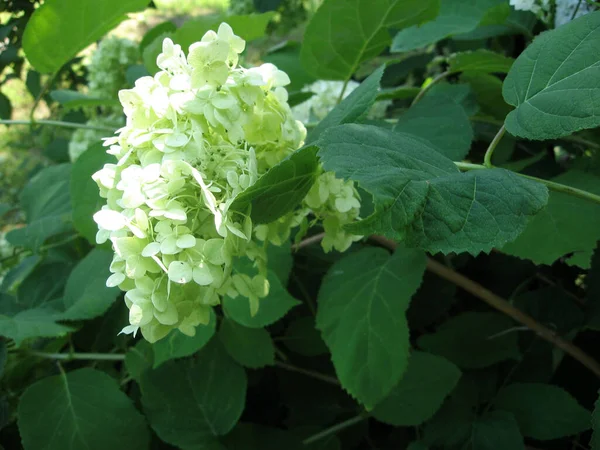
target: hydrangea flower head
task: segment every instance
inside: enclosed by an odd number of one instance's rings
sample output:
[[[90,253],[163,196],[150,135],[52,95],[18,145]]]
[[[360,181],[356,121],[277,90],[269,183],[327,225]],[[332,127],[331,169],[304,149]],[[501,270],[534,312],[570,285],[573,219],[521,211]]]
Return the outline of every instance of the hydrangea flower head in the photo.
[[[162,338],[175,328],[188,335],[194,335],[196,327],[209,322],[211,308],[225,295],[246,297],[253,315],[258,310],[260,301],[268,292],[265,245],[256,238],[255,228],[248,216],[229,209],[238,194],[251,185],[266,171],[301,146],[306,134],[303,125],[292,117],[285,88],[290,78],[271,64],[251,69],[238,67],[239,55],[246,45],[225,22],[216,32],[211,31],[190,47],[187,58],[179,45],[166,38],[156,64],[162,69],[155,76],[139,78],[133,89],[119,91],[119,98],[128,121],[115,137],[104,140],[109,153],[115,156],[115,163],[107,164],[93,176],[107,204],[93,216],[99,227],[97,242],[111,241],[115,253],[107,285],[124,289],[130,324],[123,331],[128,334],[140,331],[146,339],[152,342]],[[233,260],[243,256],[249,257],[260,271],[255,277],[234,273]]]

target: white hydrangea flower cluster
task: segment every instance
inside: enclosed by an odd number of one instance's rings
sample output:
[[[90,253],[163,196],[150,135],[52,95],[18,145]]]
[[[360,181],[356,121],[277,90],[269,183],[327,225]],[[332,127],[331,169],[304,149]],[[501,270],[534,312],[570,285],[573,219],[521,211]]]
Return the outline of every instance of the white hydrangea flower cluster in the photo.
[[[106,135],[106,132],[87,128],[76,129],[71,136],[68,147],[69,157],[72,162],[76,161],[91,145],[102,142],[102,138]],[[125,125],[125,119],[123,115],[114,113],[107,116],[100,115],[93,117],[85,123],[88,125],[99,127],[110,127],[116,130]]]
[[[136,63],[139,58],[138,45],[131,40],[114,36],[109,36],[102,40],[95,51],[92,55],[91,60],[88,66],[88,79],[89,95],[93,97],[104,98],[113,98],[117,95],[118,91],[126,86],[126,71],[128,67]]]
[[[549,13],[551,8],[551,4],[550,0],[510,0],[510,5],[512,5],[515,10],[530,11],[542,18]]]
[[[579,0],[556,0],[555,20],[554,23],[555,27],[561,26],[569,22],[573,19],[578,18],[595,10],[595,7],[584,0],[580,2]]]
[[[208,323],[211,309],[223,295],[247,297],[251,314],[257,313],[260,298],[267,296],[269,288],[266,276],[266,250],[264,240],[275,241],[263,230],[272,226],[254,226],[248,216],[229,209],[237,195],[253,183],[270,168],[302,146],[306,133],[302,123],[294,119],[287,101],[288,76],[270,63],[250,69],[238,67],[238,59],[246,44],[223,22],[216,33],[209,30],[199,42],[190,46],[187,59],[179,45],[166,38],[156,63],[161,70],[154,76],[139,78],[133,89],[120,91],[119,97],[127,118],[127,125],[118,131],[118,136],[104,140],[109,152],[117,158],[114,164],[107,164],[93,176],[107,204],[93,216],[99,227],[97,243],[111,241],[115,252],[107,285],[118,286],[125,291],[130,323],[122,332],[135,334],[139,329],[149,342],[158,341],[175,328],[192,337],[197,326]],[[307,196],[306,203],[320,206],[317,216],[330,207],[347,214],[358,206],[352,187],[330,175],[322,175],[327,185],[316,194]],[[311,211],[305,207],[275,223],[279,235],[289,235],[291,228],[301,223]],[[234,259],[243,256],[249,257],[260,271],[253,277],[232,271]],[[342,247],[337,236],[331,236],[329,245]]]
[[[130,40],[113,36],[110,36],[102,40],[93,54],[88,65],[88,80],[89,96],[104,99],[113,99],[117,97],[119,91],[127,86],[126,75],[127,68],[139,60],[137,44]],[[70,160],[73,162],[92,145],[99,143],[106,133],[98,130],[81,128],[72,133],[68,149]],[[111,127],[116,130],[125,125],[125,120],[120,106],[104,106],[99,114],[95,109],[90,111],[91,118],[85,123],[90,126]]]
[[[292,110],[295,118],[306,124],[313,122],[317,122],[325,118],[330,111],[336,106],[341,93],[344,88],[344,82],[340,81],[334,81],[318,80],[313,83],[303,87],[302,92],[312,92],[314,95],[304,102],[293,107]],[[385,117],[385,112],[392,102],[388,100],[376,102],[367,115],[371,119],[377,119]],[[357,88],[360,84],[350,79],[347,85],[343,95],[342,99],[346,98],[349,94]]]

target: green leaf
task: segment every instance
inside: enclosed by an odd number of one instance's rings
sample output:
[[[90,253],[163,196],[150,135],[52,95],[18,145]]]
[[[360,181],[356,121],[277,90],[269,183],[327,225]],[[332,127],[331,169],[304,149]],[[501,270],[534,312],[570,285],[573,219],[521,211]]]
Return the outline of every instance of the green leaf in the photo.
[[[394,38],[391,47],[391,52],[405,52],[421,48],[457,34],[468,32],[476,28],[484,18],[487,12],[494,8],[499,4],[503,3],[503,0],[474,0],[470,1],[458,0],[445,0],[441,2],[439,13],[436,18],[432,21],[419,26],[414,26],[400,31]]]
[[[312,146],[302,148],[280,162],[259,178],[257,182],[239,194],[229,209],[245,213],[251,207],[250,215],[254,223],[269,223],[292,211],[302,200],[308,192],[319,174],[318,170],[319,166],[316,156],[317,148]]]
[[[114,156],[107,154],[102,144],[95,144],[86,151],[74,162],[70,182],[70,193],[72,208],[73,224],[76,230],[88,240],[92,244],[96,244],[96,235],[98,228],[92,217],[95,212],[99,210],[106,200],[100,197],[98,187],[92,178],[92,175],[103,167],[107,163],[114,161]]]
[[[70,262],[53,260],[52,258],[46,258],[37,265],[34,270],[23,279],[18,287],[16,294],[16,306],[19,310],[30,309],[35,307],[47,305],[51,301],[58,299],[62,296],[66,283],[73,266]]]
[[[463,72],[460,77],[460,81],[469,84],[479,105],[482,115],[486,115],[502,121],[513,108],[505,102],[502,93],[502,81],[495,76],[481,72]]]
[[[12,105],[9,98],[5,95],[2,93],[0,93],[0,119],[9,120],[11,119],[12,115]]]
[[[320,334],[316,328],[315,320],[311,317],[301,317],[290,323],[282,340],[286,347],[294,352],[304,356],[316,356],[328,353],[328,350]]]
[[[267,330],[263,328],[248,328],[238,324],[232,320],[224,319],[221,324],[218,336],[223,345],[232,358],[240,364],[246,367],[254,369],[261,368],[269,365],[273,365],[275,360],[275,348],[272,340]]]
[[[409,350],[409,333],[405,313],[412,296],[420,285],[425,268],[425,256],[422,251],[411,249],[398,249],[391,257],[385,250],[377,248],[366,248],[343,258],[333,265],[323,280],[318,298],[317,326],[332,354],[333,363],[342,386],[369,409],[386,397],[401,378],[407,366]]]
[[[87,254],[77,265],[72,272],[67,282],[63,301],[66,312],[60,314],[61,320],[85,320],[97,317],[105,313],[115,301],[120,291],[117,287],[110,288],[106,286],[106,280],[110,275],[109,268],[114,253],[96,248]]]
[[[363,115],[367,113],[377,99],[381,80],[385,66],[380,66],[339,104],[311,131],[307,138],[307,142],[311,143],[317,140],[324,131],[334,126],[358,121]]]
[[[423,442],[415,441],[413,442],[411,442],[407,448],[407,450],[429,450],[429,447],[425,444]]]
[[[520,236],[514,241],[504,246],[502,251],[518,257],[531,260],[537,264],[545,264],[550,265],[560,258],[571,253],[566,259],[567,263],[581,267],[585,269],[589,268],[592,253],[600,236],[600,208],[597,204],[560,192],[552,191],[550,195],[548,205],[535,217],[531,221]],[[572,170],[551,180],[556,182],[595,193],[600,195],[600,178],[584,172]]]
[[[22,191],[20,196],[21,206],[27,217],[27,226],[10,231],[6,236],[7,240],[13,245],[27,248],[37,251],[42,244],[50,237],[70,230],[72,226],[71,221],[71,209],[69,183],[71,172],[71,164],[62,164],[45,168],[36,174],[28,183]]]
[[[149,342],[141,338],[136,344],[127,351],[124,362],[128,373],[130,374],[132,378],[139,382],[140,378],[145,371],[151,369],[153,365],[153,347]]]
[[[267,27],[270,22],[277,14],[271,10],[260,14],[236,15],[227,16],[224,20],[232,27],[236,35],[247,41],[252,41],[263,37],[266,33]]]
[[[1,379],[4,372],[4,369],[6,364],[7,356],[8,352],[7,351],[6,340],[2,339],[1,341],[0,339],[0,379]]]
[[[422,248],[433,253],[468,252],[472,254],[489,251],[493,248],[515,239],[526,226],[528,218],[540,211],[546,203],[548,195],[546,187],[502,169],[482,170],[460,173],[453,162],[438,152],[426,141],[404,133],[389,131],[366,125],[347,124],[328,130],[319,142],[321,149],[319,153],[325,170],[334,171],[338,177],[357,181],[360,187],[374,196],[375,211],[372,215],[348,228],[358,234],[382,233],[397,239],[404,239],[408,246]]]
[[[216,329],[216,317],[214,312],[211,308],[209,325],[199,325],[196,329],[196,335],[192,337],[185,335],[178,330],[171,331],[169,335],[153,344],[152,345],[154,356],[153,368],[156,368],[167,361],[172,359],[186,357],[194,354],[204,347],[210,340],[214,334]]]
[[[492,411],[477,419],[473,424],[471,440],[472,446],[472,450],[495,450],[500,449],[521,450],[525,450],[524,441],[515,418],[512,414],[502,411]]]
[[[0,311],[0,335],[14,340],[18,347],[26,339],[38,337],[56,337],[65,335],[73,329],[55,322],[57,311],[49,307],[39,307],[37,308],[20,311],[15,314],[10,314],[6,311]],[[10,297],[0,293],[0,299],[6,306],[6,302],[10,301]]]
[[[585,409],[566,391],[556,386],[538,383],[516,383],[503,388],[498,394],[493,405],[500,410],[511,412],[515,417],[523,435],[539,440],[550,440],[572,435],[582,432],[590,428],[590,412]]]
[[[177,28],[173,22],[169,21],[165,21],[155,26],[146,32],[139,45],[139,53],[143,55],[145,48],[158,38],[163,35],[176,32]]]
[[[413,352],[410,357],[408,367],[403,377],[384,400],[376,405],[372,412],[373,417],[381,421],[396,426],[417,426],[430,419],[441,406],[445,399],[455,387],[461,375],[460,370],[453,364],[441,357],[421,352]]]
[[[378,55],[389,45],[391,40],[388,29],[393,28],[397,30],[413,25],[419,25],[436,17],[440,0],[325,0],[311,19],[306,28],[301,53],[302,62],[306,70],[318,78],[340,80],[348,80],[361,63]]]
[[[267,250],[268,266],[276,275],[283,286],[287,286],[288,282],[293,266],[293,257],[290,242],[285,242],[284,244],[279,246],[275,245],[268,245]]]
[[[72,90],[54,90],[50,92],[50,97],[55,101],[59,103],[66,108],[96,107],[97,106],[120,106],[120,102],[115,99],[92,97],[80,92]]]
[[[473,137],[473,130],[468,116],[463,108],[451,98],[443,94],[429,95],[424,97],[399,118],[394,130],[400,132],[416,136],[427,140],[441,153],[452,160],[459,161],[465,158],[469,151]]]
[[[243,296],[239,296],[232,298],[227,296],[223,298],[222,305],[225,315],[241,325],[251,328],[262,328],[275,322],[280,319],[292,308],[300,304],[300,302],[290,295],[281,282],[275,272],[269,269],[267,278],[270,285],[269,294],[264,298],[260,298],[259,309],[256,315],[252,316],[250,310],[249,299]],[[257,271],[250,269],[248,264],[238,263],[235,268],[237,272],[249,274]]]
[[[461,105],[468,117],[470,117],[476,114],[479,110],[479,106],[475,97],[475,95],[471,88],[468,84],[463,84],[437,83],[426,93],[425,97],[440,95],[445,95],[453,99],[457,104]]]
[[[96,0],[47,0],[34,12],[28,22],[23,35],[23,48],[30,63],[41,73],[55,73],[81,50],[99,39],[123,20],[127,18],[126,14],[143,9],[148,4],[150,0],[104,0],[100,2]]]
[[[162,47],[163,41],[166,37],[173,39],[174,37],[174,33],[165,33],[158,36],[151,42],[146,45],[143,49],[141,53],[144,66],[147,71],[150,75],[154,75],[159,72],[160,69],[157,64],[157,59],[158,55],[162,52]]]
[[[267,25],[273,18],[275,13],[271,12],[266,12],[261,14],[236,15],[226,16],[219,14],[212,14],[188,21],[175,32],[174,41],[178,44],[180,44],[186,53],[189,46],[195,42],[199,42],[205,33],[210,30],[216,31],[221,22],[227,22],[232,28],[235,34],[247,41],[251,41],[263,37],[265,34]]]
[[[146,450],[149,445],[149,433],[143,417],[135,408],[130,399],[121,391],[114,379],[102,372],[87,367],[67,373],[42,379],[29,387],[21,397],[18,408],[18,423],[23,445],[25,450],[37,450],[41,448],[48,450]]]
[[[247,382],[244,370],[231,359],[218,340],[213,340],[198,353],[195,358],[170,361],[153,370],[142,373],[140,384],[142,395],[142,404],[149,423],[162,440],[178,447],[202,449],[204,445],[214,437],[226,434],[235,426],[244,408]]]
[[[508,132],[515,136],[537,140],[551,139],[569,135],[582,129],[600,126],[600,116],[596,114],[595,108],[600,97],[600,12],[594,12],[583,16],[563,26],[538,36],[518,57],[504,82],[503,93],[506,102],[517,107],[506,118],[505,124]]]
[[[430,352],[444,357],[461,368],[470,369],[483,368],[508,359],[518,359],[520,355],[518,345],[518,334],[510,329],[514,327],[514,322],[509,318],[499,313],[465,312],[446,321],[434,333],[421,336],[417,342],[420,347]]]
[[[451,73],[455,73],[469,71],[489,73],[508,73],[514,61],[512,58],[484,49],[458,53],[451,55],[448,61],[449,66],[448,71]]]
[[[26,257],[17,265],[8,271],[3,277],[2,283],[0,285],[0,293],[8,293],[16,290],[25,278],[27,278],[36,268],[42,259],[39,255],[32,255],[27,257]]]

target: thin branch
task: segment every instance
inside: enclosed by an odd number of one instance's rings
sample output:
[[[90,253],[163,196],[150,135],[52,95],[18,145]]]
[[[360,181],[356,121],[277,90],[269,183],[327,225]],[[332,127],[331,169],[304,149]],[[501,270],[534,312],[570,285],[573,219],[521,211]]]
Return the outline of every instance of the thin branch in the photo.
[[[488,147],[484,156],[484,164],[488,169],[493,167],[492,163],[492,159],[493,153],[495,149],[501,140],[504,135],[506,130],[503,124],[497,133]]]
[[[564,351],[586,367],[600,378],[600,364],[594,359],[582,350],[571,343],[565,340],[556,333],[539,323],[533,318],[515,307],[506,300],[495,294],[476,282],[432,259],[428,257],[427,264],[427,269],[431,272],[449,281],[473,295],[499,311],[507,315],[536,333],[542,338]],[[396,248],[397,244],[390,240],[381,236],[376,236],[371,239],[392,250]]]
[[[349,79],[346,79],[340,92],[340,94],[337,100],[336,104],[339,104],[343,100],[345,91],[346,91],[349,81]]]
[[[71,122],[60,121],[52,120],[38,120],[34,121],[28,120],[0,120],[0,124],[9,125],[41,125],[61,127],[68,128],[77,128],[95,130],[100,131],[104,131],[114,133],[115,129],[107,127],[90,125]]]
[[[550,189],[557,192],[561,192],[572,196],[580,198],[600,204],[600,196],[589,192],[551,181],[518,173],[519,172],[512,172],[517,175],[545,185]],[[490,168],[484,165],[460,162],[455,162],[455,164],[459,169],[464,171],[473,170],[486,170]]]
[[[413,100],[411,104],[411,106],[415,105],[433,86],[450,75],[452,73],[448,72],[443,72],[435,77],[429,84],[419,91],[419,92]]]
[[[96,353],[51,353],[36,351],[26,351],[26,354],[42,358],[67,361],[78,360],[92,360],[97,361],[101,360],[108,361],[123,361],[125,358],[125,354]]]
[[[293,251],[296,251],[300,249],[311,245],[319,242],[324,238],[325,234],[324,232],[306,238],[296,244],[293,244],[291,247]]]
[[[600,144],[594,142],[586,139],[580,136],[574,135],[557,138],[560,141],[571,142],[586,146],[591,148],[600,149]],[[500,127],[503,126],[504,122],[500,120],[482,116],[474,116],[470,118],[472,121]]]
[[[301,368],[290,364],[279,361],[275,361],[275,366],[289,371],[300,373],[315,379],[326,382],[333,385],[340,386],[340,382],[336,378],[306,369]]]
[[[304,445],[309,445],[313,443],[337,433],[338,432],[366,420],[369,416],[362,414],[337,424],[318,433],[305,439],[303,442]]]

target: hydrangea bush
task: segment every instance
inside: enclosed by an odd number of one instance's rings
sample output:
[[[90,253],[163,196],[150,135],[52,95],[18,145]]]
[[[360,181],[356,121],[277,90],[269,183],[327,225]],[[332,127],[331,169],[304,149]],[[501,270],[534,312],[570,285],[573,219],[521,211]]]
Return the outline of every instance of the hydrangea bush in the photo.
[[[273,33],[279,8],[299,1],[255,0],[256,9],[277,14],[208,15],[156,24],[139,43],[148,77],[139,65],[126,71],[133,85],[119,86],[121,51],[108,52],[110,64],[88,90],[80,89],[79,52],[104,38],[122,18],[165,17],[153,10],[173,1],[141,0],[9,0],[9,33],[3,41],[1,62],[11,61],[4,77],[19,75],[20,54],[27,58],[27,89],[50,107],[33,104],[26,121],[14,96],[0,94],[0,125],[20,130],[19,147],[36,165],[30,174],[20,164],[9,165],[0,198],[0,308],[0,446],[6,450],[295,449],[519,450],[537,448],[600,450],[599,362],[596,353],[600,330],[600,96],[600,14],[598,1],[424,0],[301,0],[311,18],[284,36]],[[104,147],[95,144],[74,162],[65,162],[64,141],[55,130],[81,128],[82,143],[90,129],[107,128]],[[82,104],[97,105],[85,125],[64,111]],[[28,180],[22,190],[13,186],[13,174]],[[30,139],[41,131],[53,140]],[[0,159],[14,152],[0,148]]]
[[[208,325],[211,307],[219,304],[222,296],[246,296],[252,316],[257,312],[261,299],[268,294],[266,242],[281,246],[289,238],[291,230],[310,214],[323,221],[326,236],[322,243],[325,249],[346,250],[357,237],[344,232],[343,225],[358,218],[360,203],[352,182],[338,179],[331,173],[323,173],[299,209],[271,224],[254,226],[249,216],[229,209],[236,196],[255,183],[260,176],[303,145],[306,131],[302,123],[294,119],[287,101],[288,76],[269,63],[248,70],[238,66],[239,55],[245,48],[245,41],[235,35],[228,24],[222,22],[217,32],[209,31],[186,54],[168,38],[164,39],[162,52],[156,60],[160,70],[155,76],[139,78],[133,89],[119,91],[119,97],[128,121],[116,137],[105,140],[109,153],[115,156],[115,163],[107,165],[93,176],[108,204],[93,216],[99,227],[97,242],[111,241],[115,252],[107,285],[118,286],[126,292],[125,300],[130,312],[130,324],[122,331],[135,334],[140,328],[144,337],[152,342],[165,337],[173,327],[192,337],[197,326]],[[256,277],[235,273],[234,260],[243,256],[249,257],[260,271]]]

